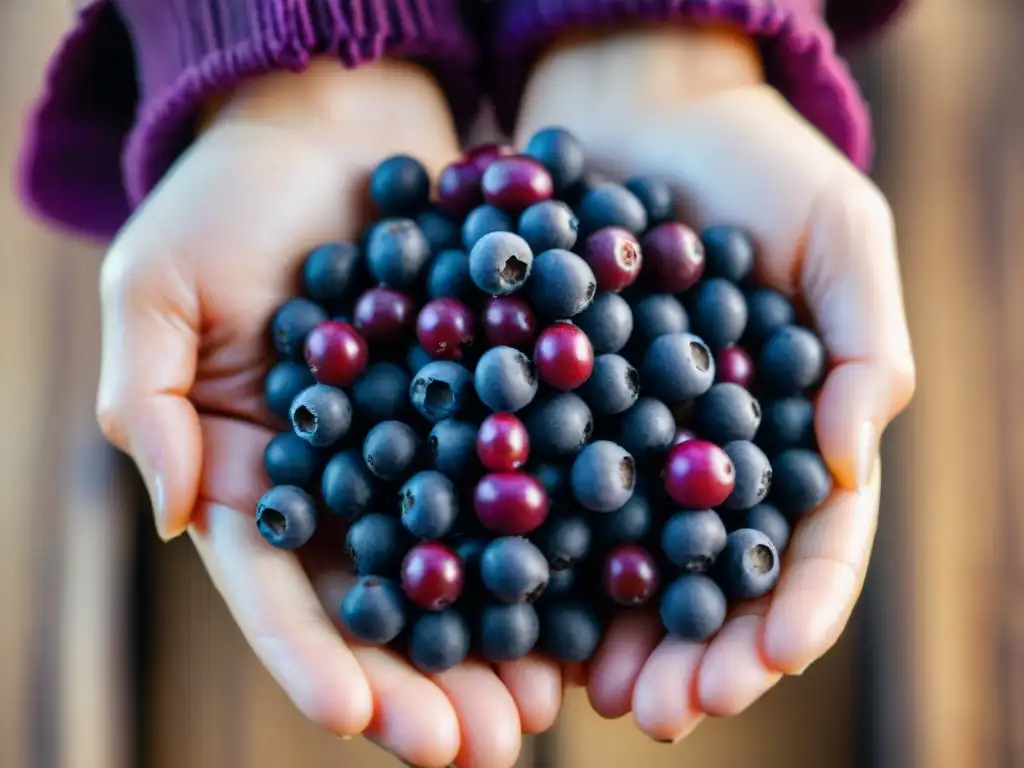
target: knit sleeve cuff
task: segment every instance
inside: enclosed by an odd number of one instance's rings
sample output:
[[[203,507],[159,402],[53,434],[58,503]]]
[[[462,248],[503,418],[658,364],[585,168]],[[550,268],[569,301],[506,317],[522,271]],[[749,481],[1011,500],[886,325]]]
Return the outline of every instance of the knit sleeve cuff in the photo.
[[[494,61],[492,69],[492,86],[498,118],[506,130],[514,125],[523,88],[536,55],[557,35],[577,27],[608,27],[636,21],[659,22],[729,23],[747,32],[759,41],[769,81],[859,168],[868,168],[872,151],[870,121],[867,108],[845,62],[836,53],[832,34],[807,0],[531,0],[498,0],[492,23]]]
[[[459,14],[459,0],[192,0],[186,3],[157,0],[94,0],[79,13],[76,24],[56,52],[46,76],[44,90],[29,121],[21,158],[20,183],[23,199],[39,216],[80,233],[104,238],[112,236],[192,140],[199,112],[208,99],[247,78],[277,70],[302,71],[315,56],[336,56],[345,67],[356,67],[389,56],[415,59],[432,68],[446,92],[457,120],[471,118],[477,102],[476,47]]]

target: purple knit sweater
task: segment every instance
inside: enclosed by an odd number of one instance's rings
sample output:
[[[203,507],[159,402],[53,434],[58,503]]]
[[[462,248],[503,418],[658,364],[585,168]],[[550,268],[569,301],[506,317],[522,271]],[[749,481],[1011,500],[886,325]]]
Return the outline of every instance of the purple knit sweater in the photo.
[[[212,94],[230,87],[243,78],[278,69],[302,70],[314,55],[334,55],[349,68],[389,55],[414,58],[432,67],[446,91],[457,119],[471,118],[484,87],[478,74],[484,69],[495,74],[487,83],[504,128],[512,126],[531,59],[552,36],[578,25],[614,25],[636,20],[699,20],[731,23],[759,38],[771,81],[799,110],[862,169],[869,164],[871,145],[868,113],[844,62],[835,54],[832,29],[841,44],[875,30],[895,12],[902,0],[829,0],[827,22],[821,15],[822,0],[491,0],[489,6],[456,0],[92,0],[78,14],[77,22],[55,54],[46,75],[44,90],[30,119],[19,173],[23,199],[39,216],[79,233],[107,238],[115,232],[192,139],[199,106]],[[477,52],[486,50],[493,60],[481,63]]]

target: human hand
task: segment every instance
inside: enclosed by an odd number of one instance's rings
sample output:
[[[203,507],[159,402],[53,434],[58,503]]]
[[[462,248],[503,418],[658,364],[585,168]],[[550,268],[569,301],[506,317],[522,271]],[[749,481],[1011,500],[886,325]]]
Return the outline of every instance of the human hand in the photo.
[[[765,84],[754,43],[729,31],[660,26],[568,41],[552,48],[536,67],[524,99],[518,129],[521,140],[545,126],[563,126],[579,136],[600,170],[620,179],[636,175],[668,176],[682,195],[684,219],[696,225],[731,224],[747,230],[759,247],[757,273],[765,283],[805,303],[829,352],[831,368],[817,402],[816,431],[821,452],[837,480],[837,488],[821,508],[803,520],[794,531],[774,595],[737,609],[724,627],[708,644],[665,638],[656,614],[641,614],[616,619],[588,672],[588,693],[595,710],[609,718],[632,712],[639,727],[654,740],[679,741],[707,714],[722,716],[740,713],[786,674],[798,674],[835,644],[861,591],[877,523],[879,498],[878,439],[888,422],[908,404],[915,386],[914,366],[903,305],[891,213],[881,193],[787,104],[776,91]]]
[[[267,546],[255,528],[255,504],[268,485],[262,467],[262,451],[275,430],[262,401],[262,380],[270,361],[265,332],[272,310],[296,293],[297,270],[306,253],[321,242],[357,238],[365,220],[363,183],[372,166],[393,152],[411,153],[435,172],[460,152],[446,103],[428,74],[410,65],[387,62],[350,72],[328,62],[300,74],[280,74],[253,81],[230,97],[215,119],[117,238],[102,269],[103,361],[97,413],[105,434],[136,460],[153,499],[158,529],[165,539],[187,530],[245,637],[270,672],[304,714],[339,734],[365,734],[406,762],[426,766],[511,766],[519,754],[521,734],[549,728],[560,706],[561,682],[558,667],[532,658],[493,669],[473,662],[427,678],[390,651],[346,644],[333,623],[347,576],[339,571],[343,540],[329,537],[329,519],[301,557]]]

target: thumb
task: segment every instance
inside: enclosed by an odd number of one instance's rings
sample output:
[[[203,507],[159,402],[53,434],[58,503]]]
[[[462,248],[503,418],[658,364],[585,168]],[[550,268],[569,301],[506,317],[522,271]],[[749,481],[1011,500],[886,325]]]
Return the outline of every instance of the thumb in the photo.
[[[149,491],[158,532],[165,541],[182,533],[190,521],[198,489],[202,449],[198,415],[187,396],[194,382],[198,344],[198,300],[191,280],[183,278],[180,264],[164,249],[147,247],[129,233],[112,246],[101,271],[102,326],[102,363],[97,405],[97,419],[106,438],[133,458]]]

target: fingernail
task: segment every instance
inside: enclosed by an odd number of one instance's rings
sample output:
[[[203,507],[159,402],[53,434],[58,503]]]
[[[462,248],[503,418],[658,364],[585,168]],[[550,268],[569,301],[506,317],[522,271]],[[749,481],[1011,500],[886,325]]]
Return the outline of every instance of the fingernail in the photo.
[[[878,437],[877,430],[873,422],[867,421],[861,425],[859,433],[857,475],[856,480],[859,488],[863,488],[869,483],[875,462],[878,449]]]

